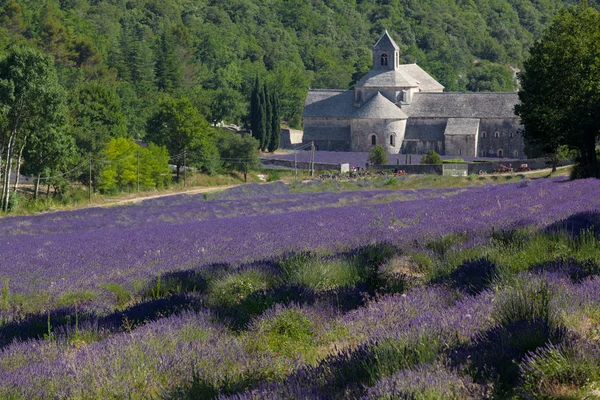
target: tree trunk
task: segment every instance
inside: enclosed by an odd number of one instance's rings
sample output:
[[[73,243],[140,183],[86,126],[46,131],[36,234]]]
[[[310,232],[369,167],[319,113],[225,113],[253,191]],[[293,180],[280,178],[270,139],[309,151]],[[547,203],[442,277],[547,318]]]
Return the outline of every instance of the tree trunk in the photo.
[[[16,169],[16,174],[13,192],[15,192],[16,194],[19,185],[20,177],[20,169],[22,160],[22,156],[25,146],[25,144],[23,144],[19,152]]]
[[[180,170],[181,166],[178,162],[176,165],[176,180],[179,184],[180,178]]]
[[[38,198],[39,188],[41,176],[40,174],[36,179],[35,185],[34,196],[34,200],[37,200]]]
[[[3,180],[4,174],[3,175],[4,167],[3,157],[5,152],[5,146],[4,137],[1,143],[0,141],[0,193],[0,204],[2,203],[3,191]]]
[[[14,151],[14,144],[16,137],[16,132],[14,129],[10,136],[7,152],[6,162],[5,175],[3,181],[4,183],[1,207],[5,212],[8,212],[8,205],[10,197],[10,175],[12,171],[12,159]]]
[[[50,198],[49,197],[51,186],[50,182],[49,184],[48,182],[46,194],[46,198]]]
[[[582,156],[583,162],[586,164],[582,166],[585,172],[587,177],[591,177],[600,178],[597,159],[596,150],[596,133],[592,128],[587,128],[584,134],[584,147]]]

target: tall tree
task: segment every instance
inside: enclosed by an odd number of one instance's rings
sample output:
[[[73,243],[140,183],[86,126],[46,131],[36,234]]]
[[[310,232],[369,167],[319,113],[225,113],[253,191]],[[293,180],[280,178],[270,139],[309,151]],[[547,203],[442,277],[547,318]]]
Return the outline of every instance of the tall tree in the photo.
[[[271,135],[268,147],[268,152],[273,152],[279,148],[281,131],[280,105],[279,98],[276,92],[274,90],[271,94],[271,105],[272,109],[271,118]]]
[[[48,181],[51,176],[62,176],[69,166],[72,166],[72,161],[76,151],[74,139],[67,131],[66,126],[56,126],[34,132],[29,139],[23,155],[23,173],[27,176],[33,176],[35,179],[34,198],[37,200],[40,183],[43,181]]]
[[[127,136],[127,122],[122,110],[120,99],[114,87],[108,84],[92,83],[86,83],[78,88],[71,99],[72,121],[74,132],[78,147],[85,153],[93,155],[98,155],[112,138]]]
[[[179,180],[181,168],[184,164],[184,160],[189,163],[194,161],[201,167],[208,167],[213,158],[215,150],[214,139],[209,125],[187,98],[176,99],[167,95],[161,101],[157,112],[147,122],[147,140],[161,146],[166,147],[177,169],[177,179]]]
[[[259,77],[257,75],[255,82],[251,98],[251,117],[250,115],[252,136],[258,140],[259,148],[262,149],[265,141],[266,127],[266,109],[265,102],[264,87]]]
[[[0,60],[0,107],[8,134],[4,150],[0,154],[4,154],[4,164],[3,189],[0,198],[0,208],[7,211],[10,198],[9,180],[11,175],[15,150],[26,145],[28,138],[32,133],[42,130],[47,130],[64,124],[66,118],[65,93],[58,81],[53,59],[32,48],[16,46],[11,48],[6,56]]]
[[[272,126],[273,110],[272,97],[269,88],[269,86],[265,83],[263,87],[264,95],[265,121],[265,130],[264,139],[261,143],[261,149],[263,152],[267,151],[269,146],[272,134]]]
[[[158,89],[167,92],[174,92],[181,88],[183,78],[181,64],[181,60],[178,59],[176,52],[176,47],[175,42],[170,34],[164,28],[157,46],[156,57],[156,81]]]
[[[520,75],[522,88],[519,92],[520,104],[516,106],[516,113],[520,116],[525,129],[523,138],[535,145],[542,145],[548,153],[555,153],[561,145],[567,145],[580,151],[580,169],[582,176],[600,177],[596,152],[596,145],[600,135],[600,56],[600,13],[585,2],[581,2],[578,6],[562,10],[540,40],[531,48],[531,57],[526,61],[524,70]]]
[[[223,161],[223,167],[228,170],[238,171],[244,173],[244,180],[246,183],[248,172],[260,166],[260,160],[258,156],[258,149],[259,145],[258,140],[248,135],[243,136],[229,131],[223,131],[220,135],[217,141],[218,150]]]

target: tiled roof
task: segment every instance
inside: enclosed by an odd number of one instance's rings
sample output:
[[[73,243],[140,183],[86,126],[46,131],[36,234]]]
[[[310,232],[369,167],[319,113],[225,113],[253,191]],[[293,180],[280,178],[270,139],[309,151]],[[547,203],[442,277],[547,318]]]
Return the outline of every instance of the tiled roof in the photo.
[[[399,66],[399,71],[406,75],[411,77],[417,81],[420,90],[424,92],[441,92],[445,87],[438,82],[425,71],[416,64],[405,64]]]
[[[388,33],[387,29],[382,36],[377,42],[374,47],[374,49],[387,50],[399,50],[398,46]]]
[[[397,106],[380,93],[378,93],[361,107],[355,111],[353,118],[358,119],[408,119],[407,115]]]
[[[412,104],[401,107],[411,118],[486,118],[515,119],[518,117],[514,113],[514,107],[519,101],[517,93],[424,93],[422,92],[413,94]]]
[[[316,118],[351,118],[355,110],[354,105],[354,91],[350,90],[309,90],[306,100],[303,117]]]
[[[329,126],[309,126],[305,126],[303,140],[305,142],[313,140],[327,140],[350,141],[350,126],[345,127]]]
[[[356,87],[374,87],[378,88],[397,87],[419,87],[418,81],[402,70],[370,70],[356,85]]]
[[[446,127],[445,131],[445,135],[478,135],[480,121],[479,119],[465,118],[449,118]]]

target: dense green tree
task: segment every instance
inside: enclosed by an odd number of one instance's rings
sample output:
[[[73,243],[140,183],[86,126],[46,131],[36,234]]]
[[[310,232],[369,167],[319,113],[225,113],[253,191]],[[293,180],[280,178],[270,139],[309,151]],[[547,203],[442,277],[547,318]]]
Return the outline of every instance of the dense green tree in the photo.
[[[378,145],[379,146],[374,146],[369,153],[368,162],[377,165],[383,165],[387,164],[388,160],[387,158],[387,154],[384,148],[383,147]]]
[[[3,128],[1,132],[5,132],[0,151],[0,167],[3,167],[2,192],[0,196],[0,208],[7,212],[10,199],[10,178],[14,159],[17,155],[17,169],[20,164],[21,158],[30,136],[40,130],[46,130],[57,129],[65,124],[67,111],[65,107],[65,92],[59,84],[58,79],[52,58],[43,54],[39,51],[28,47],[15,46],[11,48],[6,56],[0,60],[0,120]]]
[[[520,116],[524,127],[524,138],[534,146],[542,147],[548,154],[555,154],[562,144],[580,150],[580,170],[582,175],[600,177],[597,158],[596,147],[600,132],[600,12],[583,1],[579,6],[563,10],[538,42],[532,48],[530,58],[526,61],[524,70],[520,75],[522,87],[519,93],[521,103],[516,106],[516,113]]]
[[[260,160],[258,156],[258,149],[259,145],[258,140],[248,135],[243,135],[228,131],[221,131],[217,140],[217,144],[224,168],[228,170],[238,171],[244,173],[244,181],[247,182],[247,173],[252,170],[260,167]]]
[[[513,78],[514,73],[508,67],[501,65],[492,63],[488,61],[479,62],[467,76],[468,81],[466,86],[467,90],[475,92],[511,92],[515,90],[515,82]]]
[[[178,59],[176,51],[177,50],[175,42],[166,29],[164,29],[161,35],[157,46],[156,57],[156,81],[158,89],[167,92],[174,92],[180,89],[182,85],[182,75],[181,60]]]
[[[94,156],[101,152],[112,138],[128,136],[127,122],[123,114],[119,97],[114,87],[107,84],[93,83],[86,83],[79,87],[72,97],[70,103],[72,123],[77,144],[82,153]]]
[[[424,155],[421,159],[421,164],[442,164],[442,160],[439,154],[433,150],[430,150],[429,152]]]
[[[158,146],[151,143],[147,148],[140,146],[130,139],[122,138],[111,139],[103,151],[103,159],[106,160],[100,173],[99,188],[102,192],[117,192],[124,189],[136,189],[139,183],[139,188],[162,188],[168,186],[170,180],[169,155],[167,149],[163,146]]]
[[[181,98],[177,99],[167,95],[161,101],[157,110],[147,122],[147,140],[161,146],[166,146],[173,162],[177,169],[177,179],[179,180],[181,168],[184,164],[184,160],[188,165],[194,163],[202,168],[213,169],[214,157],[216,150],[214,143],[214,136],[209,125],[187,98]]]
[[[74,138],[69,133],[64,125],[57,125],[34,131],[27,141],[27,146],[24,147],[22,173],[26,176],[31,176],[35,178],[34,198],[37,199],[41,182],[52,183],[52,177],[69,178],[73,177],[64,175],[67,170],[72,167],[77,153]]]

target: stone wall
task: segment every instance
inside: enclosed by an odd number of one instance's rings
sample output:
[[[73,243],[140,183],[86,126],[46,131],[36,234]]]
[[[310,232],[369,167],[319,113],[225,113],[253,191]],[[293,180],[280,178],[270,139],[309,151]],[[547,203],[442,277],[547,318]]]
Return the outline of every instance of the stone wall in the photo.
[[[282,129],[280,137],[280,143],[279,148],[284,149],[293,149],[298,146],[302,145],[303,136],[304,132],[300,130],[286,129]]]
[[[261,159],[261,162],[264,167],[277,167],[281,168],[294,169],[295,165],[293,160],[262,159]],[[339,163],[335,164],[325,163],[314,163],[314,167],[315,171],[341,171],[342,165],[345,165]],[[310,163],[298,161],[296,164],[296,168],[300,170],[310,170]]]
[[[352,120],[352,152],[368,152],[374,147],[372,143],[372,136],[376,137],[376,145],[382,146],[388,154],[399,154],[403,142],[406,124],[406,120],[395,120],[362,119],[358,120]],[[394,144],[392,144],[389,137],[394,135]]]
[[[395,171],[396,169],[405,171],[408,174],[428,174],[443,175],[443,165],[427,164],[412,164],[410,165],[370,165],[368,169],[371,170],[388,170]]]
[[[477,174],[481,171],[484,173],[493,173],[494,169],[499,168],[501,165],[511,167],[514,171],[518,171],[519,167],[523,164],[527,164],[532,170],[538,170],[552,167],[551,159],[543,158],[541,159],[524,159],[513,161],[508,161],[504,162],[500,161],[476,163],[469,164],[469,174]],[[557,166],[562,166],[571,165],[572,161],[560,161]]]
[[[482,119],[480,124],[479,133],[479,147],[477,156],[486,157],[525,158],[524,149],[524,142],[520,130],[519,120],[515,119],[502,119],[498,120],[490,119]]]
[[[302,140],[302,144],[307,144],[314,141],[319,151],[350,151],[350,120],[338,118],[313,118],[311,119],[305,119],[304,128],[304,132]]]
[[[445,155],[450,155],[460,157],[476,157],[477,145],[477,139],[478,139],[476,135],[468,134],[462,135],[455,134],[451,135],[445,135],[444,152]]]

